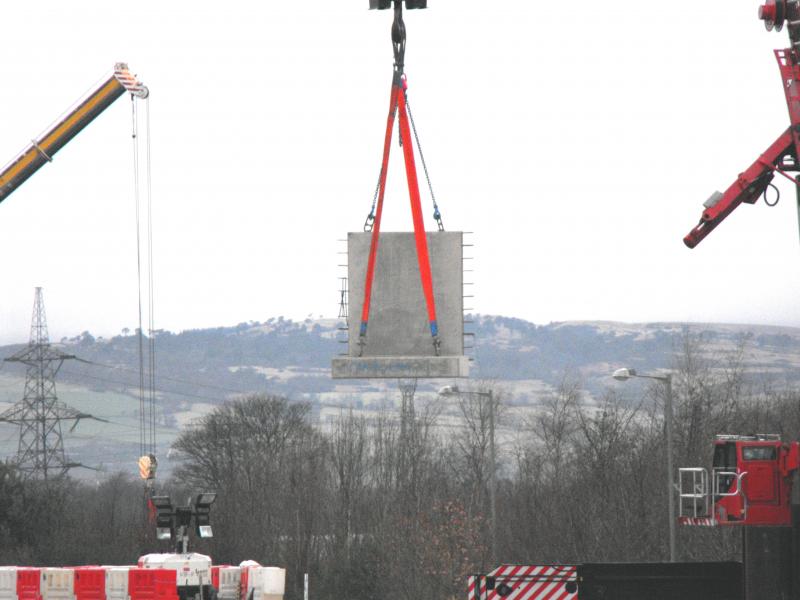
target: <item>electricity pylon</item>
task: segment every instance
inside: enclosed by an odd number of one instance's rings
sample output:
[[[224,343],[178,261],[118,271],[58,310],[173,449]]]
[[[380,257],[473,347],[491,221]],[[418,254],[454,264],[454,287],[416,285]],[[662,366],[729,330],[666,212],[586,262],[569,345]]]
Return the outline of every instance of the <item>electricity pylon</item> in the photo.
[[[398,384],[402,399],[400,415],[400,433],[399,466],[398,481],[403,485],[408,485],[412,460],[411,456],[416,450],[416,428],[414,404],[414,398],[417,386],[417,379],[399,379]]]
[[[55,378],[64,360],[77,358],[62,352],[50,346],[41,287],[36,287],[29,345],[5,360],[9,362],[18,362],[26,365],[26,381],[23,399],[1,414],[0,421],[19,425],[19,437],[17,455],[12,461],[25,477],[45,479],[63,476],[69,469],[84,465],[66,460],[64,451],[61,421],[73,420],[72,432],[81,418],[95,418],[57,400]]]

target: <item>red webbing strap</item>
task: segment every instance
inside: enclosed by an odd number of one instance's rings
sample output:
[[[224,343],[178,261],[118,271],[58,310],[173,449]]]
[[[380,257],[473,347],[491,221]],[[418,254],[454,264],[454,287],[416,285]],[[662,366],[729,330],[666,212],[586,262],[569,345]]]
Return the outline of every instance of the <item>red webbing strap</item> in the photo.
[[[376,213],[372,231],[371,242],[366,275],[364,296],[359,336],[360,356],[363,351],[369,316],[372,286],[379,241],[379,236],[383,203],[384,199],[388,167],[395,116],[398,108],[398,98],[402,97],[400,82],[396,81],[392,86],[390,98],[390,106],[385,137],[382,166],[379,181],[379,194]]]
[[[426,234],[421,206],[421,202],[411,133],[406,105],[405,92],[399,94],[398,103],[400,134],[402,141],[414,228],[415,240],[421,280],[426,303],[431,332],[434,340],[434,348],[437,355],[439,354],[438,326],[437,322],[431,269]]]

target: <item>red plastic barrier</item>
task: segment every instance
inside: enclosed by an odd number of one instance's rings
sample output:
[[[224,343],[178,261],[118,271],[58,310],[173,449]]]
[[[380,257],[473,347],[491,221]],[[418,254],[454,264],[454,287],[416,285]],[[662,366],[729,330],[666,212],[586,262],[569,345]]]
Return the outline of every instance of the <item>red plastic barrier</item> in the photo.
[[[76,567],[74,570],[74,591],[76,600],[106,600],[105,585],[105,569],[100,567]]]
[[[42,571],[38,568],[21,568],[17,570],[17,594],[18,600],[40,600],[41,596],[40,580]]]
[[[128,594],[131,600],[177,600],[177,594],[176,571],[168,569],[157,569],[131,568],[128,575],[129,581]]]
[[[212,585],[216,590],[220,590],[220,568],[229,568],[233,565],[225,564],[220,565],[213,565],[211,568],[211,575]]]
[[[155,569],[156,573],[156,596],[157,600],[178,600],[177,585],[177,574],[175,570],[167,569]]]
[[[249,565],[241,568],[240,585],[240,589],[239,598],[244,599],[248,599],[248,585],[250,573]]]

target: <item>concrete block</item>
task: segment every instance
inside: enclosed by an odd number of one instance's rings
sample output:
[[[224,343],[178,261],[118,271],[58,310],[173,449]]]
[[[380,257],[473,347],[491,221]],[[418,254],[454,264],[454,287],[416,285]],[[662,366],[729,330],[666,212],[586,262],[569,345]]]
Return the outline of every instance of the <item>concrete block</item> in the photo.
[[[440,342],[440,356],[435,355],[420,274],[413,232],[381,232],[379,241],[365,345],[361,349],[359,340],[367,265],[372,233],[348,233],[348,357],[334,359],[332,369],[334,378],[390,378],[467,377],[468,363],[464,356],[463,331],[463,232],[427,232],[427,237]]]
[[[366,343],[362,356],[433,356],[434,352],[420,276],[413,233],[409,232],[381,232],[375,270]],[[462,232],[427,232],[442,356],[463,356],[463,287]],[[348,233],[348,260],[349,356],[359,356],[358,342],[371,233]]]

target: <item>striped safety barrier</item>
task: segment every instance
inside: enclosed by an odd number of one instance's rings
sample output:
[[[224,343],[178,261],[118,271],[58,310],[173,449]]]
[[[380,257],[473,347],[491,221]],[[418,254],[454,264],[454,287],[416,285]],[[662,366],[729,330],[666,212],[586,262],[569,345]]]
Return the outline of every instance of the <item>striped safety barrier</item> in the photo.
[[[573,565],[502,565],[485,575],[473,575],[468,578],[468,600],[570,600],[577,599],[577,567]]]

